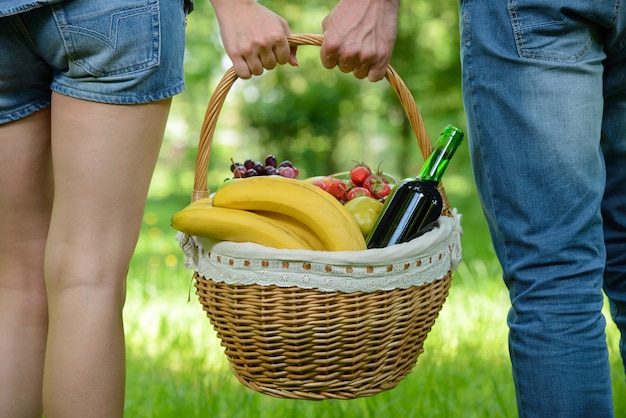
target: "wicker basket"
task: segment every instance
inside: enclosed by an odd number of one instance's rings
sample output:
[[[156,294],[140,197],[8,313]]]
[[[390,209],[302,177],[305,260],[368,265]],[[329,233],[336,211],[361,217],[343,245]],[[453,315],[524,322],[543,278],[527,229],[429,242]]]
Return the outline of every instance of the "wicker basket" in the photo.
[[[448,294],[454,265],[450,266],[450,260],[440,254],[423,261],[430,264],[443,263],[442,277],[430,282],[390,289],[370,291],[333,291],[265,283],[235,284],[226,282],[216,275],[207,277],[197,270],[194,274],[194,282],[200,302],[220,338],[233,373],[242,384],[258,392],[281,398],[317,400],[330,399],[349,399],[368,396],[393,388],[411,371],[423,349],[423,344]],[[209,102],[201,132],[196,163],[193,200],[208,196],[207,177],[209,156],[217,119],[227,94],[237,77],[231,67],[223,76]],[[422,155],[428,156],[433,149],[410,91],[390,66],[385,75],[404,108],[416,137]],[[321,35],[293,35],[289,37],[290,45],[321,45]],[[230,259],[219,264],[227,276],[229,267],[240,262]],[[445,194],[441,188],[444,204],[444,216],[453,217]],[[353,271],[353,267],[324,265],[325,270]],[[379,266],[362,266],[364,271],[394,268],[383,263]],[[460,243],[451,243],[443,246],[460,254]],[[288,268],[290,262],[282,262],[283,267]],[[207,256],[201,248],[199,257]],[[410,263],[421,265],[421,259]],[[240,261],[249,266],[249,260]]]

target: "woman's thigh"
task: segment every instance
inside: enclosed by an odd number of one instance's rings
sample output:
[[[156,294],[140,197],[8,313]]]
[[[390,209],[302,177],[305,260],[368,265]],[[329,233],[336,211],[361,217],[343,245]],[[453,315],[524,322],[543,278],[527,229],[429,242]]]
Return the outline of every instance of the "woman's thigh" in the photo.
[[[170,105],[170,100],[138,105],[115,105],[96,103],[54,94],[52,102],[52,156],[54,164],[55,195],[46,255],[50,284],[71,285],[74,280],[82,282],[96,282],[102,277],[124,278],[138,235],[150,181],[157,158]]]
[[[51,155],[50,150],[50,109],[44,109],[34,114],[16,122],[0,125],[0,287],[22,289],[40,294],[46,293],[43,287],[43,254],[48,231],[53,192]]]

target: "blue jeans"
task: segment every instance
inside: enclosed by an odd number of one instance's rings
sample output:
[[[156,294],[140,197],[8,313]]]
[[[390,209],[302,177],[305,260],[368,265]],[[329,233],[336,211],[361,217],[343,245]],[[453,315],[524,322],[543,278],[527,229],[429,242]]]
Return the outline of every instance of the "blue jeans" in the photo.
[[[626,325],[626,54],[626,5],[619,0],[590,1],[518,0],[459,0],[464,103],[466,109],[469,144],[476,183],[496,252],[502,266],[504,279],[510,293],[511,307],[508,317],[510,354],[520,417],[613,417],[613,405],[603,313],[603,288],[610,300],[613,318],[623,335]],[[626,355],[621,343],[622,360]]]

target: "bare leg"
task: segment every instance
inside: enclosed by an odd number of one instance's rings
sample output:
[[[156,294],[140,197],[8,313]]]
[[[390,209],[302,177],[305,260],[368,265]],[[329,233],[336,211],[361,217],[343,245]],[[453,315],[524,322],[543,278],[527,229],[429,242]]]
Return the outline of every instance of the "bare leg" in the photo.
[[[45,268],[49,309],[49,325],[43,391],[44,410],[47,418],[62,418],[119,417],[123,416],[125,372],[125,348],[122,316],[125,294],[125,280],[129,261],[135,248],[149,184],[158,154],[171,101],[131,106],[120,106],[95,103],[53,94],[52,107],[52,154],[55,184],[55,195],[45,257]]]
[[[0,382],[0,416],[16,418],[29,417],[40,417],[42,412],[41,393],[48,319],[43,269],[44,250],[48,230],[52,198],[50,146],[50,111],[46,109],[19,121],[0,126]]]

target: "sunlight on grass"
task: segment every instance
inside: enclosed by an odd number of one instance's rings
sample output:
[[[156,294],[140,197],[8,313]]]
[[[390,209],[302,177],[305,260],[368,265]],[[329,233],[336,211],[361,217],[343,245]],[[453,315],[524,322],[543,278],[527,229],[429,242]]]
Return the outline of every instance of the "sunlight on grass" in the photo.
[[[157,358],[165,355],[168,360],[168,368],[173,371],[181,370],[189,358],[204,359],[206,372],[227,368],[227,362],[214,332],[200,305],[194,298],[187,304],[186,295],[181,294],[180,299],[159,299],[153,302],[128,303],[125,312],[126,318],[132,318],[132,321],[127,321],[127,345],[148,357]]]
[[[472,264],[461,263],[455,273],[450,296],[441,313],[437,323],[446,325],[437,328],[437,332],[445,343],[439,349],[452,356],[468,344],[465,340],[473,335],[478,335],[482,341],[493,342],[484,345],[482,355],[493,355],[495,351],[501,351],[502,342],[506,340],[507,330],[504,321],[508,307],[507,295],[503,287],[494,286],[493,283],[498,283],[498,276],[493,275],[499,273],[495,265],[490,268],[483,260],[473,260]],[[450,305],[455,305],[451,309]]]

